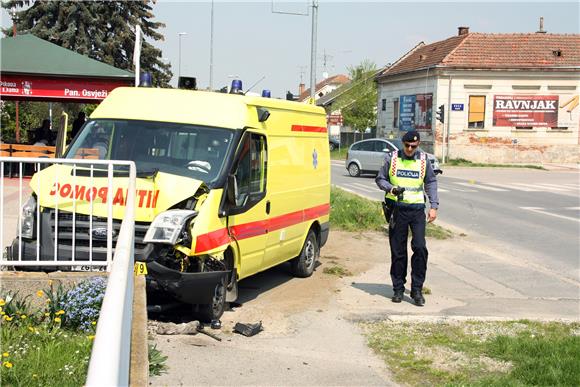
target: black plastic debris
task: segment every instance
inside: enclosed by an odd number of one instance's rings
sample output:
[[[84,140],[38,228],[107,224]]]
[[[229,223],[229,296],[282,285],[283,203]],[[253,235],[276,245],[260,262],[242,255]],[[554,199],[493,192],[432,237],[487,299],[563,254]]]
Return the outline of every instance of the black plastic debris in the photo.
[[[244,335],[244,336],[249,337],[253,336],[257,334],[261,331],[263,330],[262,321],[260,321],[260,322],[252,324],[240,323],[238,321],[234,327],[234,332]]]

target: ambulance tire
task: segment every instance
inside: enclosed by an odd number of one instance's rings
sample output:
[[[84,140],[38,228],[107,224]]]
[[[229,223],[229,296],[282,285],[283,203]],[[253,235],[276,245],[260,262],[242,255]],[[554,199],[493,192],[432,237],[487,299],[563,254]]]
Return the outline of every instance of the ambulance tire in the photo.
[[[348,169],[349,175],[353,177],[359,177],[361,172],[360,169],[356,163],[352,162],[353,163],[349,164]]]
[[[196,313],[196,317],[202,322],[209,323],[214,320],[219,320],[223,314],[226,308],[226,281],[225,279],[216,286],[216,292],[214,296],[212,304],[206,304],[198,305]]]
[[[293,275],[300,278],[310,277],[313,273],[319,256],[320,251],[317,237],[313,230],[309,230],[308,234],[301,252],[299,256],[291,260],[291,270]]]

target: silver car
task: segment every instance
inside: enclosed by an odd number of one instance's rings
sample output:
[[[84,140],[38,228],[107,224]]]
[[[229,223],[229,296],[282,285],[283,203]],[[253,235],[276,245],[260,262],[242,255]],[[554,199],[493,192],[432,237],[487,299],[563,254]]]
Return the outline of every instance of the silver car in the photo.
[[[384,164],[386,154],[403,148],[403,142],[399,139],[390,140],[380,139],[368,139],[353,143],[348,150],[345,166],[351,176],[356,177],[366,173],[376,174]],[[425,152],[419,148],[418,150],[425,153],[433,168],[435,174],[443,173],[436,157],[429,153]]]

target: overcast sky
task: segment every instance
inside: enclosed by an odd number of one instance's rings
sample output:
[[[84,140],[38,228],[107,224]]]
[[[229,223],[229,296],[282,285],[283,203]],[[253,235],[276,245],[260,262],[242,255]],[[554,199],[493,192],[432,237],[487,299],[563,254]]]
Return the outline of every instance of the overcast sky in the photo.
[[[320,0],[318,11],[318,32],[317,81],[321,81],[324,70],[331,75],[347,72],[347,68],[368,59],[381,67],[396,60],[420,41],[430,43],[456,35],[458,26],[468,26],[471,32],[501,33],[538,31],[540,15],[544,17],[544,29],[552,33],[580,33],[580,7],[577,1],[554,2],[550,1],[519,1],[508,3],[500,1],[407,2],[343,2]],[[214,4],[214,89],[229,84],[233,76],[239,76],[245,89],[265,77],[253,90],[258,92],[264,88],[271,89],[274,97],[283,97],[288,89],[296,94],[301,77],[309,88],[310,72],[311,0],[287,2],[273,1],[249,2],[235,1],[225,2],[216,0]],[[209,85],[210,19],[211,2],[187,1],[182,2],[158,0],[153,9],[156,20],[167,24],[160,32],[165,35],[165,41],[156,43],[172,66],[175,85],[179,68],[179,32],[188,33],[181,37],[181,75],[196,77],[201,89]],[[283,12],[308,13],[308,17],[274,13],[272,9]],[[7,24],[4,12],[2,26]]]

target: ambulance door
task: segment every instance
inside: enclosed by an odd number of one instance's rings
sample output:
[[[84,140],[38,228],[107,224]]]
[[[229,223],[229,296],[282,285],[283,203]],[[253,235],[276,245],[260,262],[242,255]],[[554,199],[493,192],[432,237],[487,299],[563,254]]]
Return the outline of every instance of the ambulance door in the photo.
[[[262,270],[264,265],[263,261],[267,235],[268,217],[266,205],[266,179],[267,145],[265,136],[254,132],[247,131],[244,135],[240,144],[232,173],[236,185],[235,204],[230,203],[228,225],[230,234],[237,242],[240,254],[239,274],[241,279]],[[233,189],[229,183],[228,190]]]

